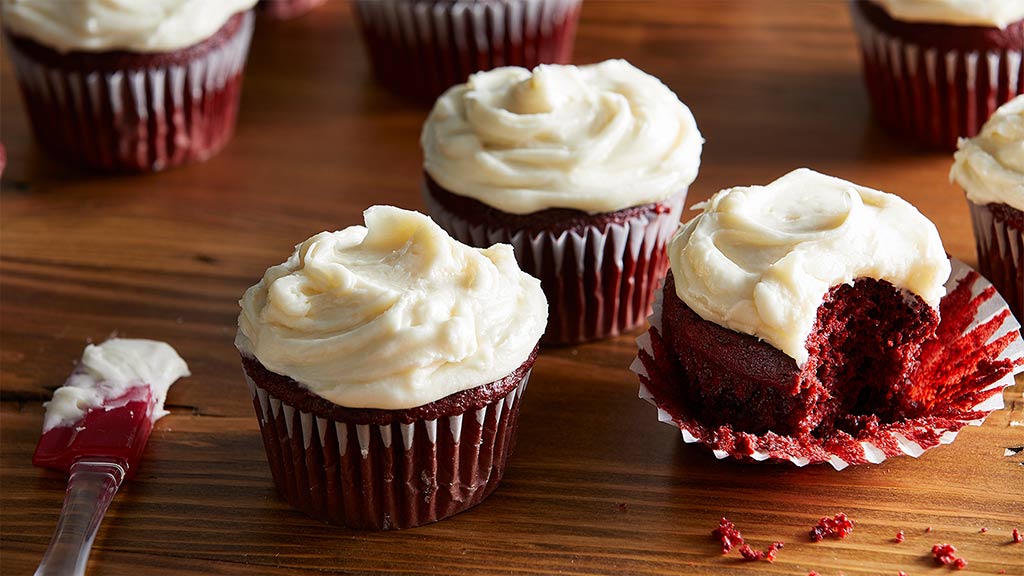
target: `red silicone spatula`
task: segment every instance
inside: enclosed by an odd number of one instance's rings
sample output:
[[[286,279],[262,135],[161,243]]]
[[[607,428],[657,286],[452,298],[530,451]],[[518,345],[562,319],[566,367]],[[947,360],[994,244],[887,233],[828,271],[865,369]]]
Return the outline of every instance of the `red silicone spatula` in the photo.
[[[187,375],[185,364],[167,344],[148,341],[111,340],[101,346],[115,341],[106,354],[94,353],[92,358],[96,365],[91,371],[80,367],[65,386],[72,389],[62,406],[73,415],[84,409],[84,414],[72,422],[60,421],[44,432],[32,457],[35,465],[69,472],[70,476],[60,517],[50,544],[35,575],[84,575],[90,550],[105,513],[124,478],[134,476],[155,420],[160,416],[167,389],[178,376]],[[146,361],[139,356],[150,350],[159,350],[163,355],[154,366],[132,364]],[[152,386],[138,378],[140,374],[151,374],[158,382]],[[83,364],[90,358],[88,349]],[[144,342],[139,346],[132,346],[133,342]],[[160,344],[167,348],[150,346]],[[173,358],[166,355],[168,349]]]

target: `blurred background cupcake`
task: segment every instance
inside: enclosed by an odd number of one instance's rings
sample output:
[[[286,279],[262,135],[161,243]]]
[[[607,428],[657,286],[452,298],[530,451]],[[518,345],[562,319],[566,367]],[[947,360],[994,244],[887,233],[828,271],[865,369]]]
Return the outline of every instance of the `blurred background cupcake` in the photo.
[[[1024,318],[1024,96],[1020,96],[1003,106],[991,117],[977,137],[960,141],[950,176],[966,191],[972,216],[980,272],[993,283],[1007,301],[1018,319]]]
[[[326,0],[259,0],[257,7],[260,13],[274,19],[283,20],[291,19],[303,15],[319,5],[323,4]]]
[[[355,0],[356,15],[378,80],[395,93],[429,104],[449,87],[465,81],[471,73],[503,66],[520,66],[530,68],[542,63],[566,63],[570,61],[582,0]]]
[[[547,306],[538,281],[520,270],[507,244],[478,250],[455,241],[425,215],[388,206],[375,206],[365,211],[365,226],[353,226],[337,232],[322,232],[300,244],[288,261],[268,269],[261,281],[244,293],[237,341],[276,487],[289,503],[321,521],[366,529],[402,529],[433,522],[477,505],[498,486],[514,443],[520,406],[546,320]]]
[[[1024,91],[1024,73],[1021,63],[1024,46],[1024,0],[853,0],[851,4],[856,32],[860,40],[865,79],[875,115],[884,127],[894,133],[928,147],[955,150],[958,137],[975,135],[998,106]]]
[[[437,102],[423,127],[421,141],[425,157],[425,199],[431,216],[457,239],[480,248],[499,242],[512,244],[522,269],[539,278],[552,310],[545,343],[569,344],[615,336],[642,324],[650,308],[651,295],[668,266],[665,245],[677,227],[688,187],[697,176],[703,141],[691,112],[666,85],[621,59],[585,66],[540,65],[534,71],[511,66],[472,75],[466,83],[450,89]]]
[[[6,42],[36,138],[45,151],[66,162],[110,170],[140,171],[159,170],[186,162],[204,160],[222,149],[234,130],[245,62],[253,29],[252,7],[257,0],[165,0],[141,2],[98,0],[3,0],[2,11]]]

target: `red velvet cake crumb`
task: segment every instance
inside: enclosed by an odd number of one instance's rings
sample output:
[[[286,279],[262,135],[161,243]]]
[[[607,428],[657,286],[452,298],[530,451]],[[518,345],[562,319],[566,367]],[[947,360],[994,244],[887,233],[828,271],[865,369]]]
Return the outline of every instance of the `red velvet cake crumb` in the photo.
[[[987,527],[983,527],[978,531],[981,533],[986,533],[988,532],[988,528]]]
[[[902,571],[899,571],[898,574],[898,576],[909,576],[906,572]]]
[[[772,563],[776,558],[778,550],[784,547],[784,542],[774,542],[763,552],[752,549],[749,545],[744,544],[737,548],[746,561],[759,561],[764,560]]]
[[[1024,542],[1024,538],[1018,528],[1014,528],[1012,532],[1012,542],[1017,544]]]
[[[926,533],[930,533],[932,531],[932,527],[928,526],[925,530]]]
[[[904,537],[904,532],[901,530],[896,533],[896,534],[894,539],[896,543],[901,543],[904,541],[905,535]]]
[[[719,527],[711,531],[712,537],[721,542],[722,548],[722,553],[726,554],[730,552],[734,546],[743,545],[744,540],[740,532],[736,529],[734,524],[725,517],[720,519]]]
[[[827,536],[833,535],[840,539],[844,538],[852,532],[855,523],[844,513],[838,513],[833,518],[823,517],[819,520],[818,524],[810,530],[810,537],[813,542],[819,542]]]
[[[967,561],[963,558],[956,556],[956,548],[949,544],[938,544],[932,547],[932,553],[933,557],[938,564],[946,565],[958,569],[962,569],[967,566]]]

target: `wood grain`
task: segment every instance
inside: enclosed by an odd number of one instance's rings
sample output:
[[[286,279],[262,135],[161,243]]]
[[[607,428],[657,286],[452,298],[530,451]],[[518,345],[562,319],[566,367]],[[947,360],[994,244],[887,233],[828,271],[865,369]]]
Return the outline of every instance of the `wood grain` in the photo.
[[[945,573],[928,556],[932,544],[952,542],[970,562],[963,573],[1024,575],[1024,546],[1009,544],[1011,528],[1024,528],[1024,454],[1004,458],[1004,448],[1024,444],[1024,405],[1021,382],[1004,393],[1008,408],[919,459],[903,458],[842,470],[722,462],[680,441],[677,431],[656,421],[654,409],[637,398],[637,381],[627,368],[635,354],[634,336],[542,353],[522,409],[519,444],[501,488],[478,508],[435,525],[397,533],[367,533],[323,526],[292,510],[275,493],[232,342],[240,293],[311,233],[358,223],[362,209],[376,202],[421,209],[418,133],[427,111],[390,96],[374,84],[347,3],[336,0],[290,23],[259,20],[248,68],[237,136],[224,152],[209,162],[154,175],[115,177],[79,172],[47,159],[33,142],[7,58],[0,65],[0,135],[9,159],[0,194],[0,573],[30,574],[46,546],[62,501],[65,477],[30,466],[30,456],[41,429],[42,403],[63,380],[86,341],[117,334],[168,340],[189,360],[194,376],[175,385],[168,403],[173,413],[158,423],[139,477],[119,494],[98,536],[89,574],[293,574],[297,573],[536,574],[848,574]],[[700,176],[689,195],[693,203],[726,186],[766,182],[803,165],[902,195],[935,221],[952,256],[975,262],[967,208],[960,191],[948,183],[949,155],[924,153],[888,138],[871,123],[845,2],[783,0],[644,2],[586,0],[577,45],[578,63],[622,56],[661,78],[689,104],[707,141]],[[775,563],[743,563],[735,553],[723,557],[708,535],[722,515],[732,519],[756,548],[780,539],[787,543]],[[810,544],[805,533],[820,516],[843,511],[858,521],[852,537]],[[902,545],[891,540],[898,529],[907,535]]]

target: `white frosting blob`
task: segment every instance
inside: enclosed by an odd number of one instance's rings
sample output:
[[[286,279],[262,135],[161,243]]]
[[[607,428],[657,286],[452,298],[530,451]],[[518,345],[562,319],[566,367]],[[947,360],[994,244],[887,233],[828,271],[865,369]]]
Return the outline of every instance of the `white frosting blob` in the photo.
[[[682,226],[669,245],[669,253],[677,296],[704,319],[762,339],[796,360],[801,367],[809,357],[805,344],[816,320],[818,310],[830,288],[862,278],[885,280],[920,297],[935,308],[945,293],[944,283],[950,274],[950,266],[935,226],[915,208],[901,198],[801,168],[766,186],[737,187],[720,191],[708,201],[694,207],[704,211]]]
[[[292,378],[316,394],[343,407],[401,409],[419,406],[502,378],[514,372],[529,356],[546,328],[547,304],[538,280],[519,270],[510,245],[498,244],[484,250],[458,243],[425,215],[388,206],[374,206],[364,212],[366,226],[353,226],[337,232],[322,232],[300,244],[285,263],[269,268],[262,279],[242,297],[236,345],[243,354],[255,356],[267,369]]]
[[[894,19],[911,22],[995,27],[1002,29],[1013,23],[1024,19],[1024,0],[871,0],[883,7]]]
[[[969,200],[977,205],[994,204],[1005,204],[1024,211],[1024,96],[1019,96],[1000,107],[989,119],[976,137],[969,139],[960,139],[950,177],[963,187]]]
[[[52,400],[44,404],[45,409],[43,434],[56,427],[70,426],[80,421],[90,409],[101,407],[107,400],[117,399],[134,386],[148,386],[155,401],[153,416],[154,421],[167,414],[163,407],[169,387],[180,378],[189,376],[190,372],[185,362],[169,344],[154,340],[112,338],[98,345],[88,344],[76,369],[62,387],[55,390]]]
[[[505,67],[470,75],[468,82],[449,89],[437,101],[424,126],[421,138],[427,173],[445,189],[509,213],[526,214],[550,208],[568,208],[594,213],[609,212],[663,200],[684,190],[697,177],[703,141],[691,112],[665,84],[622,60],[612,60],[579,67],[568,65],[540,65],[532,71],[517,67]]]
[[[258,0],[2,0],[3,26],[16,35],[26,37],[61,52],[126,50],[136,52],[163,52],[176,50],[197,44],[213,35],[236,13],[250,9]]]

